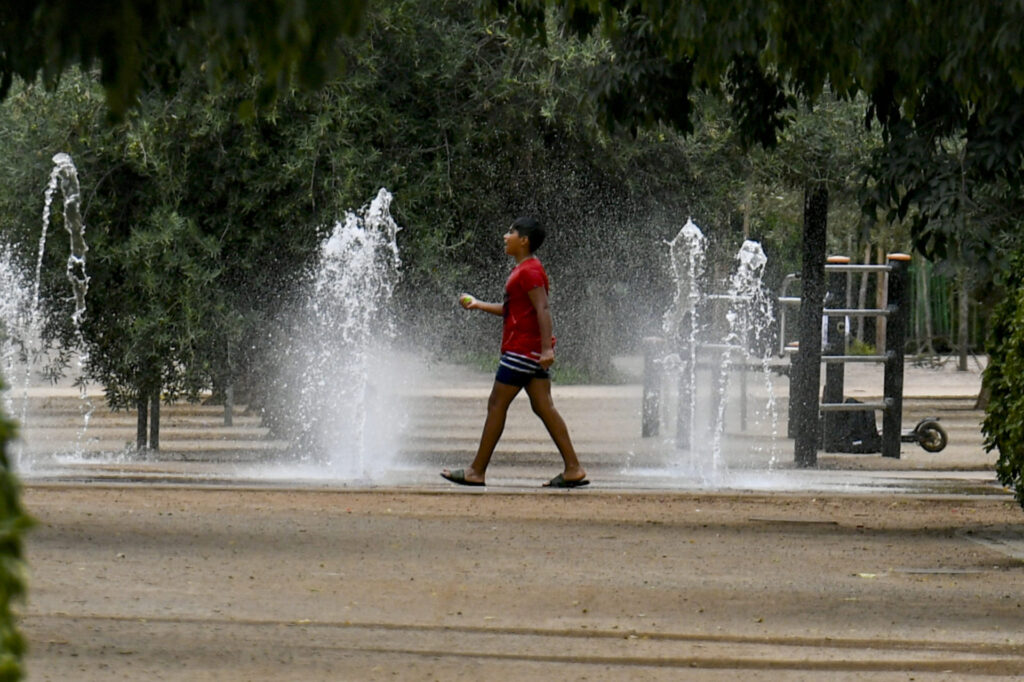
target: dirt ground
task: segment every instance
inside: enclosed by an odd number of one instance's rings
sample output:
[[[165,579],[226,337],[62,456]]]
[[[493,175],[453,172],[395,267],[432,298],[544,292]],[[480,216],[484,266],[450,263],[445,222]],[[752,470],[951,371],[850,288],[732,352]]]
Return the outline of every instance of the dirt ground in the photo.
[[[505,493],[455,490],[349,490],[36,484],[26,487],[24,501],[38,523],[28,539],[29,593],[20,624],[30,643],[28,680],[690,680],[736,680],[925,680],[1024,677],[1024,561],[997,545],[1019,537],[1023,512],[1004,496],[876,497],[851,495],[631,493],[580,490]]]

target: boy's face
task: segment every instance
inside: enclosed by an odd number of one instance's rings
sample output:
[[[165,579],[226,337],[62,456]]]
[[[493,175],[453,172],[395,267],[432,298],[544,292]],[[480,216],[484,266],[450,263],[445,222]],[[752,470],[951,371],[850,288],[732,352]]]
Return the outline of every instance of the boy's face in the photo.
[[[516,228],[510,228],[504,236],[505,250],[506,254],[514,256],[521,253],[529,253],[529,241],[528,237],[520,236]]]

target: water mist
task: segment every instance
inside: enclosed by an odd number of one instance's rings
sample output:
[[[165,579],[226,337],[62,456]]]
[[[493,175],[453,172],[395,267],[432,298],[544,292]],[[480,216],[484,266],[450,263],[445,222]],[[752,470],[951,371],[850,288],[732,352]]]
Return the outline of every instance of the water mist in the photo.
[[[397,329],[390,305],[401,263],[396,238],[400,228],[390,215],[391,193],[382,188],[372,202],[358,212],[349,212],[323,243],[297,332],[287,351],[287,380],[283,390],[292,397],[301,422],[298,446],[301,451],[296,460],[331,478],[366,480],[389,468],[401,429],[394,408],[393,381],[387,371],[394,366],[393,343]]]

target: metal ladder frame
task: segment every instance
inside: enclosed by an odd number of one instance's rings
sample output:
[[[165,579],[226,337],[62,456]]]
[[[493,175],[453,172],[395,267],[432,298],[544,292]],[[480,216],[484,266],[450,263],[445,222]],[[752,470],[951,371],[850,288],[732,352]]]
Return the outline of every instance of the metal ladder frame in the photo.
[[[889,254],[885,265],[865,265],[851,264],[848,258],[840,256],[829,257],[825,266],[828,283],[822,314],[828,341],[819,360],[826,365],[826,379],[822,398],[817,405],[817,410],[825,429],[829,428],[829,415],[840,412],[881,410],[883,415],[881,455],[899,459],[901,442],[904,358],[909,301],[908,269],[911,256],[901,253]],[[868,403],[843,403],[844,364],[853,362],[884,363],[883,401]],[[854,356],[845,354],[846,333],[845,320],[858,316],[886,318],[886,351],[883,355]],[[858,272],[887,272],[888,286],[887,304],[885,308],[837,308],[837,302],[846,303],[846,274]],[[789,284],[797,279],[797,275],[787,275],[778,298],[780,309],[780,354],[785,354],[785,312],[788,306],[802,305],[801,298],[786,295]],[[790,417],[792,422],[794,391],[790,389]],[[795,438],[806,438],[807,434],[789,434]]]

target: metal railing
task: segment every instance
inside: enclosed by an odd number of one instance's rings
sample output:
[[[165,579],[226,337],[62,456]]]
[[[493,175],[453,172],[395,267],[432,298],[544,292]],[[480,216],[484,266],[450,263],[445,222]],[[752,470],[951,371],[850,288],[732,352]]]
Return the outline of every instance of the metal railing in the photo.
[[[883,417],[881,455],[899,459],[902,424],[903,352],[906,340],[906,325],[909,288],[907,274],[910,256],[898,253],[889,255],[887,265],[851,265],[847,257],[830,257],[826,264],[827,288],[822,312],[824,339],[823,348],[818,358],[826,367],[825,387],[815,409],[820,418],[820,434],[790,433],[795,439],[815,438],[814,450],[819,442],[826,451],[834,451],[836,430],[832,427],[832,415],[842,412],[881,410]],[[879,363],[884,365],[882,402],[857,403],[843,401],[845,363]],[[837,307],[838,303],[846,303],[847,281],[845,275],[854,272],[883,272],[887,274],[888,303],[885,309]],[[847,355],[849,317],[876,317],[886,319],[886,353],[874,355]],[[786,275],[778,299],[780,306],[780,356],[792,351],[785,345],[786,308],[802,305],[801,298],[788,295],[788,286],[799,278],[794,275]],[[795,405],[794,397],[797,393],[791,382],[790,401],[790,424],[792,428]],[[798,442],[797,450],[806,452],[808,444],[805,439],[802,448]],[[801,395],[809,395],[812,387],[802,387]],[[802,373],[791,371],[791,377],[803,377]],[[800,355],[794,355],[793,363],[799,362]],[[817,397],[817,386],[812,393]]]

